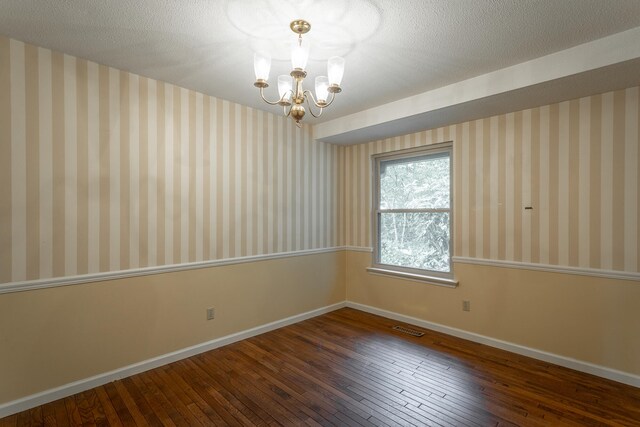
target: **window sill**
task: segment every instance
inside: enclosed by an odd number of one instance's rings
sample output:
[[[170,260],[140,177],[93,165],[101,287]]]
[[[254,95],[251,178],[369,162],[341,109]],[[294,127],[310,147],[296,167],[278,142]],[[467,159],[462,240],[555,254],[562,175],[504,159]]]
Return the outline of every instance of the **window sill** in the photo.
[[[365,269],[370,273],[380,275],[390,276],[408,280],[417,281],[429,284],[452,288],[456,288],[459,283],[457,280],[411,273],[397,271],[373,267],[369,267]]]

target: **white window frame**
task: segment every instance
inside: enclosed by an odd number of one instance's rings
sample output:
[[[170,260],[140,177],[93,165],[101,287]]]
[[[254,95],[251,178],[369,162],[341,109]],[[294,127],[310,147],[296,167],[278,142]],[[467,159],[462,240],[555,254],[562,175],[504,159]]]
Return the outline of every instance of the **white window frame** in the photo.
[[[372,227],[373,257],[372,266],[367,269],[370,273],[389,275],[411,280],[416,280],[442,286],[456,287],[458,283],[454,278],[452,257],[453,253],[453,234],[454,230],[453,211],[453,145],[452,141],[372,155],[372,181],[373,185],[372,210]],[[380,223],[381,213],[391,213],[414,212],[449,212],[449,258],[450,272],[443,272],[384,264],[380,263]],[[449,156],[450,166],[450,179],[449,188],[450,200],[448,209],[439,208],[435,209],[380,209],[380,162],[393,160],[415,158],[438,154],[447,152]]]

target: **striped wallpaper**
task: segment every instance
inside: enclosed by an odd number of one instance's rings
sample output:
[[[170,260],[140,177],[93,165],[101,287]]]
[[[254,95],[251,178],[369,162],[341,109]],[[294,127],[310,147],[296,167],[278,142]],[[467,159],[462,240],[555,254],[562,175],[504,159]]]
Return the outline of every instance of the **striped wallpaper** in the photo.
[[[314,141],[311,127],[296,128],[289,119],[0,36],[0,269],[0,283],[12,282],[338,246],[371,247],[371,217],[370,158],[372,154],[450,140],[454,141],[454,248],[455,256],[638,272],[640,248],[638,218],[640,206],[639,91],[637,87],[344,148]]]
[[[338,242],[338,186],[339,147],[313,141],[310,127],[296,128],[291,120],[171,85],[6,38],[0,38],[0,283],[39,279],[336,246]]]
[[[399,137],[344,148],[345,171],[341,180],[345,205],[340,225],[341,245],[371,247],[371,154],[452,140],[454,149],[454,255],[463,257],[635,272],[639,270],[640,238],[639,218],[640,208],[639,88],[631,88],[473,121]]]

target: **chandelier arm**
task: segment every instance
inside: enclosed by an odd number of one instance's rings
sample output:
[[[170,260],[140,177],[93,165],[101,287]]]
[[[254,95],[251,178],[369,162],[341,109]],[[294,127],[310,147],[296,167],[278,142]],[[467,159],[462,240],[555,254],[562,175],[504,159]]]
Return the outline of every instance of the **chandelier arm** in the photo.
[[[310,90],[305,90],[304,93],[305,97],[309,97],[310,97],[313,103],[316,107],[321,109],[321,110],[327,106],[328,106],[328,104],[322,105],[318,104],[313,94]],[[309,102],[308,99],[309,98],[307,98],[307,102]]]
[[[317,118],[321,116],[323,111],[323,106],[318,105],[318,104],[313,96],[312,92],[310,90],[306,90],[302,93],[309,107],[309,111],[313,117]],[[319,113],[316,115],[313,111],[312,106],[312,102],[318,109],[319,107]]]
[[[331,92],[330,95],[331,95],[330,99],[323,108],[325,108],[332,104],[333,100],[334,102],[335,97],[335,93]]]
[[[260,87],[260,94],[263,100],[270,105],[279,105],[279,104],[281,100],[280,98],[278,101],[272,102],[266,99],[264,95],[264,88],[262,87]]]

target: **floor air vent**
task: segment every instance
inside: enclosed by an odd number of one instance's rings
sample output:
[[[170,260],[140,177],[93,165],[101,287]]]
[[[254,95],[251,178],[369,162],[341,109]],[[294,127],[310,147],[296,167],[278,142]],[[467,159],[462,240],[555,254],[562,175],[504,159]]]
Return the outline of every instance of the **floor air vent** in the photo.
[[[403,333],[417,337],[421,337],[425,334],[424,333],[413,329],[401,326],[395,325],[392,329]]]

